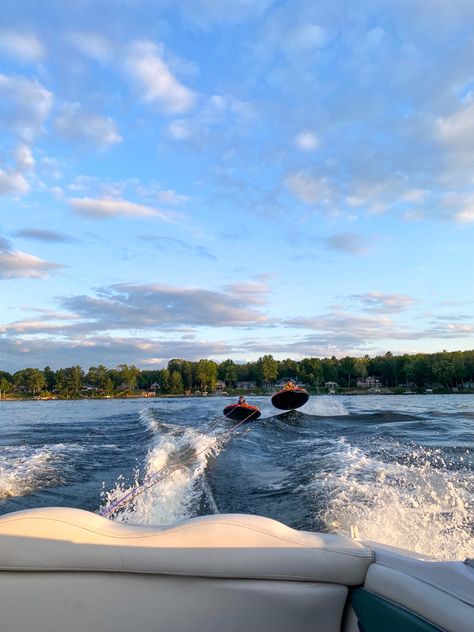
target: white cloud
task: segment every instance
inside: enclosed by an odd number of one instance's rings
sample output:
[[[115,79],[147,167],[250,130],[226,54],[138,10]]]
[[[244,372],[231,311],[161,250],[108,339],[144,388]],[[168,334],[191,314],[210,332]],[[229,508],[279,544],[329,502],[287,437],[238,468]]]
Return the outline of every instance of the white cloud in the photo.
[[[466,223],[474,223],[474,203],[473,205],[467,206],[462,209],[455,214],[455,220],[459,223],[465,224]]]
[[[456,149],[470,149],[474,148],[474,100],[470,100],[466,106],[451,116],[447,117],[441,117],[436,120],[435,128],[438,138],[447,145]]]
[[[285,35],[284,42],[284,46],[292,51],[299,52],[304,52],[323,47],[327,40],[327,35],[325,29],[317,24],[311,23],[307,23],[292,29]]]
[[[33,170],[35,166],[35,160],[32,153],[31,149],[28,145],[20,144],[14,149],[13,154],[14,160],[18,170],[22,172],[29,171]]]
[[[210,327],[263,325],[268,322],[268,318],[254,306],[263,303],[260,284],[252,285],[257,292],[258,299],[251,291],[251,287],[246,284],[229,288],[223,291],[215,291],[199,288],[170,286],[161,284],[119,284],[101,290],[98,296],[78,296],[62,299],[63,306],[86,319],[86,327],[91,331],[118,329],[131,329],[135,330],[148,329],[163,330],[176,328],[201,326]]]
[[[168,189],[166,190],[162,190],[158,191],[157,196],[158,200],[164,204],[177,205],[181,204],[187,201],[188,197],[185,195],[179,194],[174,190]]]
[[[52,270],[58,269],[64,267],[61,265],[45,261],[35,256],[19,251],[0,251],[0,279],[27,278],[46,278]]]
[[[301,171],[289,175],[286,179],[285,184],[294,195],[301,201],[307,204],[313,204],[327,201],[330,196],[330,189],[326,178],[314,177],[307,173]]]
[[[325,239],[325,243],[329,248],[350,254],[367,254],[368,248],[365,240],[359,234],[350,232],[346,232],[342,233],[338,233],[330,236]]]
[[[195,94],[180,82],[172,73],[163,59],[163,50],[149,40],[134,41],[129,47],[125,57],[124,68],[131,81],[135,83],[142,95],[142,99],[145,103],[156,104],[167,113],[174,114],[184,113],[191,109],[195,101]]]
[[[78,240],[70,235],[60,232],[48,229],[34,228],[25,228],[17,231],[15,236],[23,238],[35,240],[46,243],[70,243],[78,241]]]
[[[176,120],[171,122],[168,128],[169,133],[174,139],[179,140],[186,140],[192,136],[192,130],[189,122],[184,120]]]
[[[8,195],[13,194],[22,195],[28,192],[30,187],[26,179],[21,173],[4,171],[0,169],[0,195]]]
[[[103,117],[96,114],[84,111],[79,103],[69,103],[63,105],[61,112],[54,124],[56,132],[63,137],[69,140],[92,144],[102,149],[106,149],[113,145],[120,143],[122,140],[115,123],[110,117]]]
[[[68,34],[67,39],[81,54],[91,59],[93,59],[102,63],[106,63],[112,60],[114,55],[114,46],[111,41],[99,33],[83,31],[77,31]]]
[[[302,131],[295,137],[295,144],[300,150],[309,152],[318,149],[320,145],[320,140],[318,136],[314,133],[310,131]]]
[[[152,207],[128,201],[123,199],[107,198],[93,198],[85,197],[83,198],[72,198],[68,201],[72,209],[77,213],[84,216],[97,219],[104,219],[118,217],[157,217],[164,220],[171,220],[173,215]]]
[[[176,4],[183,12],[189,18],[199,25],[204,27],[211,22],[218,22],[237,23],[253,18],[255,19],[262,15],[268,7],[275,3],[275,0],[176,0]]]
[[[0,123],[9,131],[13,131],[26,141],[31,141],[42,131],[44,123],[50,113],[53,102],[53,95],[37,81],[28,79],[24,77],[13,77],[0,74]]]
[[[359,304],[364,310],[384,313],[399,312],[403,311],[417,303],[416,299],[404,294],[390,294],[375,291],[352,295],[347,298]]]
[[[443,200],[444,214],[447,218],[452,219],[456,222],[462,224],[474,223],[474,193],[449,192],[445,195]]]
[[[15,59],[25,63],[41,61],[46,55],[46,50],[43,44],[34,32],[6,30],[2,29],[0,32],[0,50]]]

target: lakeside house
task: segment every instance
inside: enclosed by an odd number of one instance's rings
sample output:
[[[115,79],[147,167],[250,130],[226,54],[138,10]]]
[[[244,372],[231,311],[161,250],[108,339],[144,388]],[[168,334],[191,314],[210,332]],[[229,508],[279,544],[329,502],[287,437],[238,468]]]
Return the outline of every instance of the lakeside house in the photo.
[[[283,388],[290,380],[296,383],[297,382],[297,378],[293,377],[282,377],[277,380],[274,385],[277,388]],[[301,385],[299,386],[303,386],[305,385]]]
[[[380,389],[381,385],[381,383],[379,379],[372,376],[367,376],[366,378],[358,379],[356,383],[357,388],[372,389]]]
[[[242,390],[250,390],[255,389],[257,385],[255,381],[250,380],[248,381],[240,381],[236,382],[236,388]]]

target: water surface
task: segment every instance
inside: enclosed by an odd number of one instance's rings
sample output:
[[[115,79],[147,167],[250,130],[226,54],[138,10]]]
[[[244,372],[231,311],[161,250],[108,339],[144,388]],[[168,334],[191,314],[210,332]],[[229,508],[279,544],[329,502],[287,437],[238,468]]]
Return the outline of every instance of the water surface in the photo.
[[[227,398],[73,401],[0,402],[0,513],[41,506],[70,506],[101,512],[148,477],[153,486],[117,511],[113,519],[143,524],[163,524],[206,513],[244,512],[272,517],[298,529],[350,533],[351,526],[357,526],[361,537],[415,550],[441,559],[474,556],[474,396],[315,396],[301,410],[280,414],[271,405],[268,397],[248,398],[262,409],[262,418],[231,431],[235,424],[222,416],[222,408],[233,400]]]

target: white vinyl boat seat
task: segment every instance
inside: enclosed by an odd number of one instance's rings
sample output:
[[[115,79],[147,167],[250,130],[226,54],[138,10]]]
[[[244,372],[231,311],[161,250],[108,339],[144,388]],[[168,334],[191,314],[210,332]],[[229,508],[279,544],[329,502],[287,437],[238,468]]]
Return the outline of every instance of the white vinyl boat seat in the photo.
[[[247,631],[335,632],[341,630],[343,611],[347,601],[348,586],[361,586],[374,556],[370,548],[343,536],[299,532],[267,518],[244,515],[220,515],[197,518],[168,527],[154,528],[126,525],[77,509],[47,508],[19,512],[0,517],[0,593],[2,597],[0,628],[6,632],[116,632],[149,631],[178,632]]]
[[[363,591],[357,589],[354,601],[360,616],[372,609],[369,619],[388,617],[392,620],[395,632],[402,627],[398,615],[404,611],[403,631],[408,632],[438,630],[452,632],[474,632],[474,569],[467,564],[452,561],[442,562],[394,548],[375,543],[370,545],[375,553],[375,563],[370,565],[364,585]],[[365,632],[372,632],[373,628],[369,625],[364,627]],[[392,628],[386,625],[386,631],[391,632]],[[413,612],[420,622],[414,621]]]

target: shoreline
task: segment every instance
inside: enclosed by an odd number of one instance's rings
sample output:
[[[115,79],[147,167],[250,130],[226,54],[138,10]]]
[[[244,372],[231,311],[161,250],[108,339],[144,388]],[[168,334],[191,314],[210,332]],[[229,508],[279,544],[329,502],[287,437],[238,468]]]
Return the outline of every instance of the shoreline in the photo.
[[[134,399],[154,400],[161,399],[206,399],[204,398],[220,399],[238,397],[238,394],[231,394],[223,395],[217,394],[204,396],[200,395],[168,394],[164,395],[144,396],[139,394],[116,397],[112,396],[106,397],[73,397],[69,398],[57,397],[25,397],[21,398],[15,397],[1,397],[0,404],[3,402],[56,401],[124,401]],[[442,391],[429,393],[421,392],[386,392],[374,393],[360,392],[312,393],[309,397],[336,396],[365,397],[421,395],[425,396],[440,395],[474,395],[474,389],[451,392],[449,391]],[[269,393],[257,393],[245,394],[246,397],[271,397],[273,392]]]

